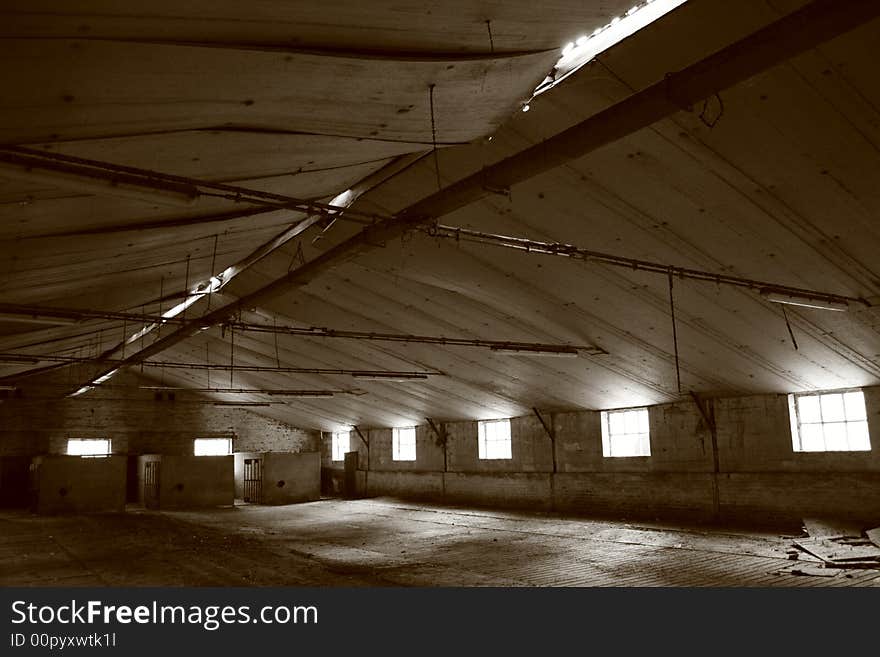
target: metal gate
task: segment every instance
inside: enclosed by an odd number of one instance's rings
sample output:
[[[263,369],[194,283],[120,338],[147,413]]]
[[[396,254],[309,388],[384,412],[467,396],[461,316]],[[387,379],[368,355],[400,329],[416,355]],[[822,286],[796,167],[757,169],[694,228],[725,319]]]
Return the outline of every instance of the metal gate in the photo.
[[[160,461],[149,461],[144,464],[144,507],[154,509],[159,507],[159,471]]]
[[[37,511],[39,502],[39,470],[40,466],[39,462],[32,462],[29,466],[28,489],[28,494],[30,505],[30,509],[35,512]]]
[[[262,503],[263,478],[262,465],[262,459],[258,458],[249,458],[244,460],[243,494],[243,498],[245,502],[258,504]]]

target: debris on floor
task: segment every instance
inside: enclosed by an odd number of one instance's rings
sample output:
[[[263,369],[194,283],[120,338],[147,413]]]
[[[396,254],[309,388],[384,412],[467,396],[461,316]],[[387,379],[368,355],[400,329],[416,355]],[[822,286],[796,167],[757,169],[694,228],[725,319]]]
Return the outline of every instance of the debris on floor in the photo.
[[[776,575],[796,575],[822,577],[834,577],[840,574],[843,570],[839,568],[828,568],[823,566],[809,565],[799,565],[778,569],[772,573]]]
[[[790,550],[786,552],[791,560],[795,560],[803,553],[816,557],[827,567],[840,568],[880,568],[880,528],[867,530],[864,537],[861,528],[845,521],[804,518],[804,530],[809,536],[793,540],[794,547],[803,552],[796,555]],[[832,576],[825,573],[819,574],[818,570],[824,569],[809,566],[801,568],[817,572],[792,574],[812,574],[820,576]]]

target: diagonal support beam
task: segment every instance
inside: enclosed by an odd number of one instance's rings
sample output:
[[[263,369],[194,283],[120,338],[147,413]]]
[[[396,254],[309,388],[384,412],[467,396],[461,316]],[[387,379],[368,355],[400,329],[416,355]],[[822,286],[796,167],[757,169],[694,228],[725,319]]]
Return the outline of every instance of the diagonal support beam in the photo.
[[[536,407],[533,407],[533,411],[535,415],[538,419],[551,441],[551,442],[555,442],[555,435],[553,431]]]
[[[880,3],[875,0],[815,0],[809,4],[748,36],[640,91],[562,132],[461,180],[415,203],[391,218],[380,221],[266,285],[181,327],[124,360],[124,365],[136,364],[196,334],[202,326],[224,322],[241,310],[259,305],[263,301],[306,284],[330,268],[351,260],[379,245],[386,244],[410,230],[480,200],[492,189],[505,189],[569,162],[666,118],[691,105],[851,30],[880,16]]]
[[[365,437],[357,425],[354,425],[354,429],[356,433],[365,447],[369,450],[369,442]]]
[[[532,409],[548,436],[551,444],[552,466],[552,473],[555,474],[558,470],[556,447],[556,439],[555,432],[552,425],[553,424],[552,415],[551,416],[549,425],[536,407],[533,407]],[[555,486],[555,482],[551,477],[551,490]],[[555,493],[553,493],[552,497],[555,501]]]
[[[720,519],[720,492],[718,480],[720,472],[720,462],[718,444],[718,436],[713,403],[709,400],[704,401],[697,393],[691,391],[691,396],[695,403],[709,430],[712,451],[713,475],[712,485],[713,499],[713,511],[715,519]]]
[[[448,463],[447,438],[445,428],[441,431],[432,419],[425,417],[426,420],[429,426],[437,438],[436,443],[438,446],[442,446],[443,452],[443,471],[444,473],[448,471]],[[443,489],[445,495],[445,477],[443,483]]]
[[[446,441],[446,437],[445,432],[441,432],[435,423],[431,418],[426,418],[427,423],[437,438],[437,443],[445,445]]]
[[[707,426],[712,433],[715,433],[716,429],[714,420],[704,406],[703,401],[695,392],[691,391],[689,392]]]

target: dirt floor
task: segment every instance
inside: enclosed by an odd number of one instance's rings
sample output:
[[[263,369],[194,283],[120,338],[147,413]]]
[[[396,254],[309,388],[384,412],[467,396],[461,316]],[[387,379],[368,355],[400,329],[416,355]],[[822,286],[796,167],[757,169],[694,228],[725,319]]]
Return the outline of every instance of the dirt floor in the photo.
[[[816,571],[817,562],[803,553],[796,562],[788,559],[792,541],[775,532],[591,520],[536,513],[447,507],[381,498],[355,501],[331,500],[282,507],[244,506],[203,511],[155,512],[134,508],[123,514],[41,517],[25,512],[0,512],[0,586],[110,585],[115,586],[715,586],[880,586],[880,569],[818,571],[826,576],[794,574],[793,570]]]

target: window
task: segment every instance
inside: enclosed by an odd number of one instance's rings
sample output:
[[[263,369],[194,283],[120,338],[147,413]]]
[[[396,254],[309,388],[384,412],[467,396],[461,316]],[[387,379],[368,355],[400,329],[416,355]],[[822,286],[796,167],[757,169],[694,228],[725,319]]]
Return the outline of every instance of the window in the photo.
[[[602,439],[603,457],[625,457],[650,456],[649,417],[647,408],[601,411]]]
[[[194,455],[199,456],[207,456],[228,455],[232,453],[232,438],[204,438],[194,440]]]
[[[846,391],[789,395],[789,405],[793,447],[796,452],[848,451],[867,451],[871,449],[863,394],[861,390],[846,390]]]
[[[407,428],[394,428],[392,438],[392,458],[396,461],[412,461],[416,460],[416,427],[409,427]]]
[[[332,461],[343,461],[345,453],[350,451],[350,432],[334,432],[332,435]]]
[[[480,459],[512,459],[510,422],[507,418],[502,420],[480,421],[478,425],[478,446]]]
[[[67,454],[70,455],[85,457],[97,457],[109,455],[111,450],[111,441],[108,439],[69,439],[67,446]]]

